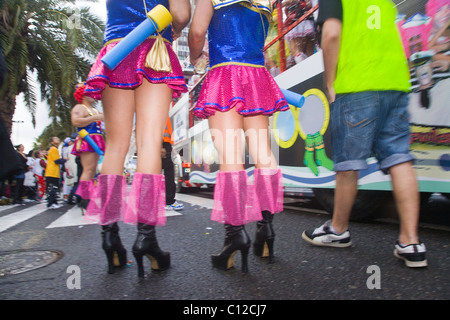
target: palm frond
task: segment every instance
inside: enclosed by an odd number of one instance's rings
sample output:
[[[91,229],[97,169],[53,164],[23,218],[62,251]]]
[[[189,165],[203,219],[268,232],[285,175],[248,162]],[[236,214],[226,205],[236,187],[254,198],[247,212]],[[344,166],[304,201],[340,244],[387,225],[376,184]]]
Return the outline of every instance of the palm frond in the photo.
[[[78,8],[75,0],[1,0],[0,5],[0,46],[4,53],[9,71],[0,92],[0,97],[8,96],[9,100],[16,101],[12,98],[23,92],[26,105],[32,115],[33,119],[36,105],[36,89],[40,91],[42,99],[46,101],[49,107],[49,115],[56,123],[60,122],[71,128],[69,113],[74,101],[72,94],[74,84],[85,79],[89,71],[93,60],[102,46],[104,25],[102,20],[90,12],[88,8]],[[36,77],[38,83],[33,85],[32,77]],[[92,0],[88,2],[97,2],[97,0]]]

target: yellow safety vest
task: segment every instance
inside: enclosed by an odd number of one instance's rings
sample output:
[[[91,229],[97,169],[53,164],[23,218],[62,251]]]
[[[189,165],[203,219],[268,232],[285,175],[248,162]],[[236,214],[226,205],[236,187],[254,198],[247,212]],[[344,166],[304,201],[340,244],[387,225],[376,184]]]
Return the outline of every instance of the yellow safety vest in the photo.
[[[336,93],[345,93],[369,91],[382,91],[386,90],[409,91],[410,85],[410,75],[406,57],[395,21],[397,11],[392,0],[342,0],[343,12],[343,20],[341,44],[336,79],[334,85]]]

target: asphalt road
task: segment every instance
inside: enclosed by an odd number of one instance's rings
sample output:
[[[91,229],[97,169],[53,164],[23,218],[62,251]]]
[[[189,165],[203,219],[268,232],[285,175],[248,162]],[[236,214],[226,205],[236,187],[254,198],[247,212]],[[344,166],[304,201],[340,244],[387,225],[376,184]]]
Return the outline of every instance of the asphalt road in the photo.
[[[398,226],[394,219],[384,219],[363,223],[352,223],[350,228],[353,244],[350,248],[325,248],[312,246],[301,239],[301,234],[306,228],[317,227],[330,217],[310,200],[298,199],[286,199],[285,211],[274,217],[276,261],[272,265],[249,254],[249,274],[240,273],[240,255],[236,256],[235,268],[227,271],[221,271],[211,267],[210,254],[219,252],[223,243],[224,233],[223,226],[209,220],[211,202],[210,195],[179,194],[178,198],[186,207],[176,215],[168,216],[166,226],[157,228],[158,239],[161,249],[171,252],[171,268],[163,272],[151,272],[148,260],[144,262],[148,277],[144,279],[137,278],[137,269],[131,250],[136,234],[134,226],[120,224],[122,241],[128,250],[129,265],[111,275],[106,273],[106,258],[101,247],[100,226],[92,224],[83,224],[77,207],[66,205],[57,210],[45,210],[44,204],[7,207],[0,208],[0,300],[161,300],[178,301],[176,312],[196,312],[193,308],[205,300],[227,302],[240,300],[251,301],[267,301],[330,300],[448,300],[450,296],[450,228],[442,224],[434,225],[428,221],[420,226],[420,237],[427,247],[428,268],[409,269],[393,255],[394,243],[398,233]],[[11,270],[30,267],[52,257],[33,257],[38,251],[49,253],[52,249],[57,253],[56,261],[38,268],[16,274],[10,274]],[[14,225],[8,226],[11,216],[24,220]],[[247,231],[254,238],[255,224],[248,224]],[[435,210],[450,214],[446,203]],[[31,257],[22,257],[18,254],[28,253]],[[27,211],[31,217],[21,218]]]

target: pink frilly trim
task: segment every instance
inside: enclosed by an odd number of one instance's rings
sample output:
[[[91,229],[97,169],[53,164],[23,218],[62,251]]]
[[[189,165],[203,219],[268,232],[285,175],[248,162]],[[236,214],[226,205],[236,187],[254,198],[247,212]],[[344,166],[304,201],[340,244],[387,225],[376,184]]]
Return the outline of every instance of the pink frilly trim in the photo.
[[[82,153],[87,152],[96,152],[92,147],[86,140],[79,136],[77,136],[76,140],[75,140],[73,149],[72,150],[71,154],[78,156]],[[103,137],[103,135],[97,134],[90,134],[89,136],[91,137],[93,141],[97,144],[100,149],[100,150],[105,151],[106,145],[105,146],[105,141]]]
[[[165,210],[165,180],[164,175],[160,174],[159,175],[151,174],[135,173],[133,179],[131,190],[128,199],[127,209],[124,216],[124,223],[133,224],[143,223],[149,225],[165,225],[166,221]]]
[[[131,89],[135,88],[141,85],[144,77],[151,83],[166,83],[173,91],[173,98],[177,98],[184,92],[188,91],[182,69],[178,59],[172,48],[171,43],[164,42],[167,48],[172,66],[172,72],[161,72],[145,67],[145,60],[147,55],[156,40],[154,38],[147,39],[135,49],[112,71],[101,62],[102,57],[114,47],[118,42],[113,42],[105,45],[101,50],[87,77],[87,85],[84,94],[97,100],[101,100],[102,92],[107,85],[114,88]]]
[[[254,181],[257,195],[259,200],[260,206],[262,211],[268,211],[272,213],[278,213],[283,211],[283,200],[284,196],[282,180],[282,174],[280,169],[254,169]]]
[[[120,175],[99,175],[98,178],[97,185],[94,185],[91,189],[91,194],[90,199],[84,218],[88,220],[93,221],[101,225],[108,225],[122,220],[126,209],[127,185],[125,176]]]
[[[78,182],[78,186],[76,191],[75,194],[80,196],[83,199],[89,199],[92,195],[92,193],[94,189],[95,184],[94,179],[90,180],[81,180]]]
[[[201,92],[196,106],[194,110],[195,115],[200,118],[206,118],[215,114],[216,110],[224,112],[236,107],[237,112],[245,116],[261,114],[266,115],[270,115],[278,111],[283,111],[289,108],[288,104],[278,85],[268,71],[264,67],[260,67],[236,65],[226,65],[212,68],[208,73],[202,86]]]
[[[256,193],[255,188],[248,178],[246,171],[242,170],[243,171],[221,172],[223,171],[218,172],[214,192],[214,202],[210,220],[225,224],[237,226],[246,224],[251,222],[258,221],[262,219],[261,211]]]
[[[99,175],[97,186],[94,183],[88,184],[89,181],[81,181],[86,189],[83,191],[89,190],[91,194],[87,197],[90,201],[85,214],[85,219],[98,223],[101,225],[106,225],[121,221],[126,223],[135,225],[139,223],[143,223],[149,225],[165,225],[166,221],[165,210],[165,182],[164,175],[155,175],[139,173],[134,173],[133,182],[129,194],[125,176],[119,175]]]

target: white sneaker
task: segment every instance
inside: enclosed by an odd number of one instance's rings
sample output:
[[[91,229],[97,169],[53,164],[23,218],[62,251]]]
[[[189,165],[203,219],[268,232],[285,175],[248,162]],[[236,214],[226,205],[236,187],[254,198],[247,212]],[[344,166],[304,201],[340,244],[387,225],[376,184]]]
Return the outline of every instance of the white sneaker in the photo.
[[[182,203],[178,203],[176,200],[174,203],[170,205],[166,205],[165,208],[167,210],[173,210],[178,211],[176,210],[181,210],[185,207],[184,206]]]
[[[329,220],[319,227],[315,229],[303,231],[302,238],[306,241],[314,245],[320,246],[337,247],[347,247],[352,245],[350,234],[348,230],[341,234],[337,234],[330,230],[331,220]]]
[[[47,209],[58,209],[62,207],[62,205],[60,204],[53,204]]]
[[[428,263],[426,257],[426,246],[422,243],[416,244],[412,244],[404,246],[397,241],[395,245],[394,254],[397,258],[404,260],[406,266],[414,268],[415,267],[427,267]]]

